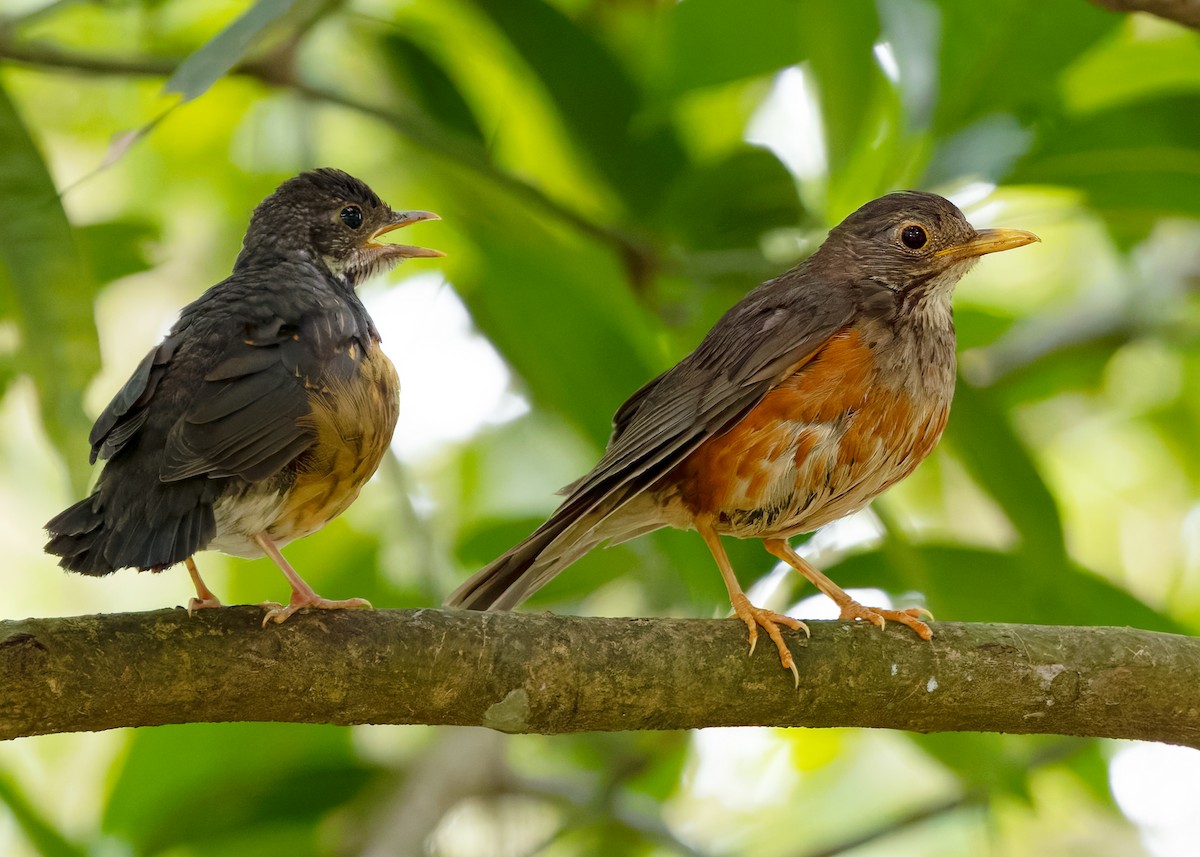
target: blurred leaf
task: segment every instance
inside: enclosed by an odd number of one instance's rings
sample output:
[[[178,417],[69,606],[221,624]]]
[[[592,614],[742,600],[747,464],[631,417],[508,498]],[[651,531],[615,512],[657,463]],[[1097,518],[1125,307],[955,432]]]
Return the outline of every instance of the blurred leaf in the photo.
[[[254,829],[303,824],[311,842],[315,837],[311,819],[345,801],[364,786],[371,773],[353,757],[350,731],[340,727],[291,724],[230,723],[156,727],[135,732],[110,797],[103,823],[104,832],[125,838],[139,854],[152,854],[190,843],[200,844],[239,835],[253,835]]]
[[[78,491],[85,487],[90,472],[84,453],[89,426],[81,405],[82,392],[98,367],[98,345],[91,300],[95,292],[94,278],[83,259],[51,177],[35,145],[4,90],[0,89],[0,159],[0,278],[0,292],[16,322],[22,344],[16,356],[16,367],[32,376],[36,384],[43,422],[53,442],[63,455]]]
[[[49,823],[6,776],[0,773],[0,806],[7,807],[12,819],[30,846],[42,857],[83,857],[88,851],[70,842]]]
[[[551,241],[508,223],[501,229],[476,229],[471,235],[486,269],[455,281],[477,324],[524,379],[538,403],[567,417],[601,448],[607,441],[614,411],[630,395],[659,371],[645,357],[653,350],[647,315],[637,306],[614,263],[606,254],[589,245]]]
[[[766,74],[797,63],[804,59],[801,35],[808,23],[805,8],[794,0],[740,0],[735,7],[725,0],[689,0],[674,6],[669,17],[670,87],[673,93],[725,83],[747,77]],[[814,5],[807,11],[819,14],[836,7]],[[731,16],[736,16],[736,26],[731,26]]]
[[[97,284],[105,284],[129,275],[149,269],[152,265],[145,251],[144,245],[158,237],[158,230],[156,226],[145,221],[131,220],[115,220],[76,227],[75,232],[84,255],[91,262]]]
[[[962,128],[987,115],[998,112],[1009,112],[1024,120],[1052,110],[1059,100],[1057,82],[1065,69],[1087,49],[1121,24],[1121,17],[1087,3],[1046,3],[1039,0],[999,0],[989,3],[964,3],[957,0],[936,0],[941,17],[939,101],[935,113],[935,127],[940,136]]]
[[[181,93],[185,102],[199,97],[243,59],[266,29],[292,9],[297,0],[258,0],[251,8],[204,45],[183,60],[165,84],[164,91]]]
[[[1008,179],[1012,182],[1066,186],[1082,191],[1091,207],[1101,213],[1117,237],[1129,241],[1143,237],[1158,220],[1165,217],[1200,217],[1200,100],[1200,94],[1168,96],[1115,107],[1075,119],[1065,119],[1043,130],[1033,150],[1019,162]]]
[[[720,161],[695,168],[681,175],[679,180],[669,191],[658,217],[663,233],[677,235],[687,247],[697,250],[716,250],[746,247],[757,249],[761,235],[769,229],[795,226],[804,215],[792,177],[775,156],[767,150],[747,147],[736,151]]]
[[[1027,802],[1030,798],[1028,779],[1032,772],[1031,763],[1036,745],[1062,740],[1043,736],[1016,736],[991,733],[937,733],[933,734],[913,734],[909,737],[919,747],[957,775],[965,790],[978,789],[990,795],[1005,794]]]
[[[912,549],[921,564],[920,588],[928,595],[928,605],[941,620],[1076,625],[1127,625],[1149,630],[1177,633],[1185,632],[1179,623],[1097,575],[1070,564],[1048,568],[1037,565],[1035,557],[958,546],[914,545]],[[914,582],[904,569],[897,568],[883,549],[850,556],[825,571],[843,588],[879,587],[896,594],[913,587]]]
[[[632,214],[651,210],[686,162],[683,151],[669,126],[641,115],[642,98],[632,78],[606,47],[590,33],[545,0],[475,0],[530,66],[556,107],[561,119],[577,145],[625,201]]]
[[[817,86],[830,173],[837,173],[856,149],[876,143],[876,135],[863,133],[871,112],[867,108],[876,99],[878,88],[891,88],[874,58],[874,46],[880,35],[880,26],[874,0],[844,0],[835,4],[813,4],[802,28],[805,55]]]
[[[1098,45],[1065,71],[1063,89],[1069,108],[1076,113],[1096,111],[1162,93],[1200,90],[1200,37],[1195,31],[1179,27],[1168,33],[1159,32],[1152,36],[1138,36],[1137,18],[1133,17],[1126,21],[1119,36]]]
[[[1041,562],[1055,564],[1063,562],[1066,555],[1061,519],[1056,502],[1024,445],[1013,430],[1008,417],[996,404],[992,396],[961,381],[957,384],[951,417],[947,426],[946,437],[981,488],[998,502],[1017,531],[1027,554]]]
[[[416,42],[400,32],[389,31],[382,38],[385,56],[394,68],[394,78],[427,115],[442,125],[480,143],[484,143],[484,137],[471,108],[464,98],[457,85],[437,59]]]

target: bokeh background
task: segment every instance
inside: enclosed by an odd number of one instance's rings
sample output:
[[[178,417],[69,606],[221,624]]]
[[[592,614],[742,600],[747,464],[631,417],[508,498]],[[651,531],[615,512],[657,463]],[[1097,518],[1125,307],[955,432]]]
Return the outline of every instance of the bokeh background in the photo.
[[[1200,298],[1200,42],[1195,31],[1154,17],[1105,12],[1081,0],[842,0],[836,4],[787,0],[3,0],[0,21],[0,618],[151,609],[185,603],[191,588],[183,571],[92,579],[64,575],[41,550],[43,522],[86,490],[87,426],[182,305],[228,273],[252,207],[282,180],[309,166],[339,166],[365,179],[394,206],[437,210],[445,220],[406,231],[404,240],[447,251],[445,260],[414,262],[362,290],[405,384],[395,453],[345,517],[287,551],[315,588],[331,597],[367,596],[379,607],[433,606],[470,572],[523,536],[555,506],[554,490],[584,472],[602,449],[612,411],[643,382],[678,360],[743,292],[812,251],[829,227],[867,199],[898,188],[934,189],[955,199],[975,224],[1033,229],[1045,243],[984,260],[955,298],[962,374],[946,438],[929,462],[867,511],[814,537],[802,549],[841,583],[957,620],[1120,625],[1200,632]],[[1194,855],[1200,831],[1200,754],[1175,748],[1047,737],[787,729],[511,738],[479,730],[225,724],[44,737],[0,744],[0,853],[7,855],[436,855],[474,857],[601,855]],[[527,608],[600,615],[723,616],[728,600],[700,538],[672,531],[587,557],[539,594]],[[759,602],[820,619],[829,609],[753,545],[729,544],[735,565]],[[282,598],[287,588],[271,564],[202,556],[207,580],[228,603]]]

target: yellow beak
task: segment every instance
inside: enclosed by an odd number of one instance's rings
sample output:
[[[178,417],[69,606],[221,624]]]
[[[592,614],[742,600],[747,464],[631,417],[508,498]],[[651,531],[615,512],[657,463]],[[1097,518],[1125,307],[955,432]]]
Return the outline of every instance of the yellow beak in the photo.
[[[966,242],[941,249],[935,253],[936,257],[948,258],[956,260],[976,257],[987,254],[1011,249],[1040,241],[1039,237],[1029,231],[1007,228],[977,230],[975,236]]]

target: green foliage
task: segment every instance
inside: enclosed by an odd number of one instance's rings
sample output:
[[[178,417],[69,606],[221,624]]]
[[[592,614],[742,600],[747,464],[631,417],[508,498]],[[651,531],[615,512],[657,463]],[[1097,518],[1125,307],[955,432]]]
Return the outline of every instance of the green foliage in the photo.
[[[848,0],[697,0],[646,4],[599,0],[474,0],[210,4],[195,0],[149,0],[119,4],[58,3],[0,23],[0,384],[6,395],[0,491],[22,533],[5,580],[9,613],[127,609],[137,593],[170,578],[186,599],[183,575],[118,576],[91,589],[72,577],[52,596],[36,527],[69,498],[42,483],[66,461],[79,491],[87,478],[84,392],[100,367],[95,319],[102,321],[107,365],[88,406],[94,413],[149,345],[159,318],[226,274],[250,208],[273,183],[308,166],[337,165],[364,177],[393,204],[439,211],[427,242],[449,252],[441,270],[534,412],[391,468],[341,521],[287,549],[295,564],[330,597],[367,596],[379,606],[430,606],[480,565],[526,535],[555,505],[553,491],[595,461],[620,401],[686,353],[730,303],[816,246],[825,229],[868,198],[905,186],[965,195],[972,220],[1034,229],[1045,243],[981,263],[957,299],[963,373],[942,448],[888,499],[882,544],[857,544],[822,565],[842,586],[881,588],[899,602],[915,591],[939,619],[1125,625],[1194,634],[1200,629],[1194,550],[1200,420],[1194,249],[1200,235],[1200,37],[1147,15],[1129,19],[1080,0]],[[847,845],[868,826],[859,808],[877,804],[879,819],[942,804],[939,822],[876,846],[936,855],[991,834],[998,853],[1127,853],[1104,832],[1123,824],[1108,795],[1106,751],[1098,743],[967,735],[738,734],[721,753],[689,736],[650,734],[507,739],[448,762],[436,752],[457,733],[235,724],[165,728],[112,737],[105,771],[76,771],[47,744],[35,747],[42,775],[14,786],[28,759],[0,750],[0,794],[18,854],[348,854],[384,831],[430,853],[577,854],[806,854],[835,828]],[[725,610],[723,584],[696,535],[666,531],[587,556],[537,596],[530,608],[705,617]],[[800,75],[811,101],[790,126],[809,149],[810,173],[794,177],[773,148],[746,143],[748,125],[783,71]],[[280,597],[284,585],[269,564],[202,559],[227,601]],[[1086,841],[1045,833],[1066,810],[1038,796],[1055,776],[1077,787],[1094,830]],[[94,785],[84,820],[64,818],[53,783],[78,775]],[[754,585],[773,565],[757,543],[727,545],[743,584]],[[120,133],[147,131],[105,171],[58,197],[71,177],[91,174]],[[32,388],[55,458],[30,439],[19,390]],[[48,52],[41,62],[5,63],[14,46]],[[1127,350],[1132,342],[1154,354],[1143,376]],[[127,66],[175,70],[145,82]],[[420,361],[453,363],[445,349]],[[395,810],[397,793],[421,797]],[[447,406],[468,392],[447,387]]]

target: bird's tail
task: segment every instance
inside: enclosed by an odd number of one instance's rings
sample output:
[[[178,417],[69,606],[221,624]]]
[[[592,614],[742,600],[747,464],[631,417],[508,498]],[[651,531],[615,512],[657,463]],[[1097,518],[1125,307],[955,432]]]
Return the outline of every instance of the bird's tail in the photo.
[[[507,610],[515,607],[569,565],[602,542],[606,536],[595,532],[588,533],[584,522],[558,522],[551,518],[523,541],[489,564],[466,581],[446,599],[446,606],[477,610]]]
[[[102,491],[98,490],[90,496],[71,506],[49,521],[45,527],[51,537],[44,550],[60,558],[59,565],[69,571],[95,576],[108,575],[121,568],[130,567],[146,570],[159,570],[184,560],[208,543],[215,533],[215,517],[209,504],[193,504],[189,509],[171,510],[168,503],[160,505],[149,515],[134,517],[130,515],[114,516],[108,513]]]

